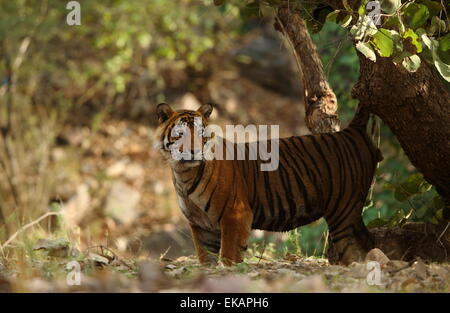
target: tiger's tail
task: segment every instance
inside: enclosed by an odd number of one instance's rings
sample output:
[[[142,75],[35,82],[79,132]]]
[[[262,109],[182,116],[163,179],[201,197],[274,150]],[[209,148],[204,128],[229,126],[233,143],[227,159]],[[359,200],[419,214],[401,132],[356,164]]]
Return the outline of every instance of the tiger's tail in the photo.
[[[367,105],[362,106],[364,105],[359,104],[356,112],[355,115],[350,123],[348,127],[350,127],[360,129],[366,129],[370,117],[370,113],[368,108]]]
[[[357,130],[363,131],[367,136],[367,125],[370,118],[370,113],[368,108],[367,105],[363,106],[364,105],[359,104],[356,112],[355,115],[352,120],[348,126],[350,128],[359,129]],[[375,148],[376,158],[378,162],[382,161],[383,157],[380,149],[373,144],[373,141],[372,143],[373,147]]]

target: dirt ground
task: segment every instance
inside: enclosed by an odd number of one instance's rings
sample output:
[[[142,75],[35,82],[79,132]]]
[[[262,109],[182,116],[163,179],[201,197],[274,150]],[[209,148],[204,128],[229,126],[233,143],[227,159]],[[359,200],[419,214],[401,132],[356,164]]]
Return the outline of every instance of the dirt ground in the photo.
[[[156,261],[147,260],[133,261],[116,258],[108,258],[93,254],[85,259],[79,259],[82,271],[79,284],[70,285],[75,277],[72,270],[60,271],[68,262],[61,259],[57,262],[48,259],[39,264],[35,264],[36,269],[46,263],[48,267],[55,266],[60,269],[52,272],[52,277],[34,277],[27,280],[22,277],[23,273],[11,273],[0,276],[0,291],[5,292],[169,292],[220,292],[224,293],[245,292],[369,292],[450,292],[450,264],[426,264],[421,259],[414,262],[390,261],[380,265],[378,274],[376,266],[371,268],[370,263],[354,263],[347,267],[334,265],[330,265],[326,259],[310,258],[303,258],[288,254],[284,259],[270,260],[254,258],[233,267],[213,266],[206,267],[199,264],[194,257],[181,257],[175,260],[163,259]]]

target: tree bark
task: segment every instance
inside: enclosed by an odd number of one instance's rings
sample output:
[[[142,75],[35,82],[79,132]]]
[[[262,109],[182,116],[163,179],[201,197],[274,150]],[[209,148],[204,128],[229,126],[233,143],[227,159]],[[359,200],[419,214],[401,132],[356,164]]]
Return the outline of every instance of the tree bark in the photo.
[[[397,66],[389,58],[378,58],[376,64],[359,54],[360,64],[360,77],[352,92],[352,96],[358,99],[362,105],[368,106],[371,112],[377,115],[387,124],[398,139],[402,147],[412,163],[424,176],[427,181],[436,187],[439,194],[448,201],[450,200],[450,93],[441,80],[436,71],[423,60],[422,64],[417,72],[411,73]]]
[[[332,132],[339,131],[340,127],[340,122],[337,113],[337,99],[333,91],[328,84],[325,74],[323,70],[323,66],[314,43],[311,38],[305,24],[298,11],[287,7],[282,7],[278,9],[276,29],[283,33],[292,45],[302,73],[303,84],[305,93],[305,105],[306,125],[313,134],[327,132]]]

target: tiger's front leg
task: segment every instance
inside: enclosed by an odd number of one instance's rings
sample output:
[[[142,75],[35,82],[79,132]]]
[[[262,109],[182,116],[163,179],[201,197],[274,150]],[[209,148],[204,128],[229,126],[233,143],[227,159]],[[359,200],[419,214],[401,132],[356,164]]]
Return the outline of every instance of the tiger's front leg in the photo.
[[[250,236],[253,217],[253,213],[250,207],[241,200],[235,200],[235,203],[225,211],[220,222],[221,232],[221,249],[220,254],[221,262],[226,266],[230,266],[236,263],[242,262],[242,252],[246,249],[248,237]]]
[[[217,263],[218,255],[220,248],[220,242],[221,238],[220,233],[210,232],[212,231],[205,230],[193,224],[190,224],[192,235],[198,258],[200,263],[204,265],[209,265]]]

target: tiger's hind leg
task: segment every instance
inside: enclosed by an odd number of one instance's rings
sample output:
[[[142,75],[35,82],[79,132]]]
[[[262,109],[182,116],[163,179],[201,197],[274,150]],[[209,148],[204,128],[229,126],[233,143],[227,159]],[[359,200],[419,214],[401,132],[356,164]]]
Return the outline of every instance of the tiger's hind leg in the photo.
[[[330,233],[329,247],[327,253],[330,264],[337,264],[348,265],[354,262],[363,261],[368,251],[370,251],[374,246],[374,241],[364,224],[361,216],[363,204],[361,202],[351,208],[344,210],[338,216],[330,215],[332,216],[326,215],[325,218],[328,224]],[[345,214],[349,209],[350,214]]]
[[[201,228],[195,225],[190,224],[192,235],[198,258],[200,263],[206,265],[213,264],[217,263],[218,258],[218,254],[220,250],[220,233],[215,233]]]

